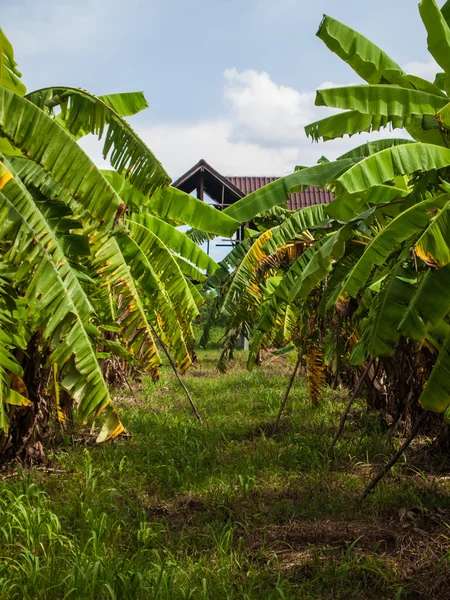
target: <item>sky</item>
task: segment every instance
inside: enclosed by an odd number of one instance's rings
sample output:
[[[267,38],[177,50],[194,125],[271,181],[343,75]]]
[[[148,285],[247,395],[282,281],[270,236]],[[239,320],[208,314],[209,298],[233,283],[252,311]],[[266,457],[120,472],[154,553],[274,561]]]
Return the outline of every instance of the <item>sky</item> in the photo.
[[[202,158],[224,175],[282,175],[293,171],[293,166],[314,164],[323,154],[331,159],[379,134],[357,136],[325,143],[311,143],[304,134],[303,126],[329,114],[328,109],[314,106],[315,90],[321,87],[360,83],[357,76],[315,36],[323,14],[328,14],[354,28],[376,43],[409,72],[433,79],[437,69],[426,49],[426,35],[415,0],[269,0],[93,0],[2,0],[2,28],[15,48],[16,58],[29,91],[42,87],[68,85],[82,88],[96,94],[143,90],[150,108],[131,118],[132,125],[161,161],[174,180]],[[100,162],[98,141],[92,138],[83,143],[96,162]],[[397,131],[386,135],[402,135]]]

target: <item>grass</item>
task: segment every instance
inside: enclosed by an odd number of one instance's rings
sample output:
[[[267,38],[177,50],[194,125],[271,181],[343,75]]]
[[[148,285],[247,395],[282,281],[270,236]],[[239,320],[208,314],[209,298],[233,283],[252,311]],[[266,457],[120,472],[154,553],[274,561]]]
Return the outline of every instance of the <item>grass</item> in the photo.
[[[218,352],[214,350],[199,353],[199,363],[185,378],[206,424],[197,423],[173,375],[168,370],[156,385],[144,380],[131,399],[126,389],[116,392],[121,415],[131,436],[96,447],[90,437],[79,432],[65,437],[63,443],[48,450],[48,466],[28,471],[6,472],[0,485],[0,599],[223,599],[446,598],[450,597],[450,485],[439,463],[419,460],[428,441],[422,439],[362,505],[357,499],[379,463],[391,455],[401,441],[389,438],[378,419],[357,405],[333,457],[327,449],[345,402],[344,395],[328,390],[317,410],[308,403],[302,378],[296,380],[279,434],[273,439],[270,433],[292,365],[280,356],[251,373],[244,371],[245,357],[241,352],[226,376],[214,370]]]

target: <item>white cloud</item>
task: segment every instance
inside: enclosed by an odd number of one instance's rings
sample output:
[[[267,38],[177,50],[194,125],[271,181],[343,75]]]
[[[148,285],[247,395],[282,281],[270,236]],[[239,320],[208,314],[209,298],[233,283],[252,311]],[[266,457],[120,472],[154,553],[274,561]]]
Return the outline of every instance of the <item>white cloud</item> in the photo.
[[[304,126],[308,123],[331,114],[329,109],[314,106],[315,91],[298,92],[292,88],[275,84],[267,73],[260,73],[250,70],[240,72],[233,68],[225,71],[225,84],[224,93],[229,109],[228,113],[216,119],[189,123],[174,123],[139,127],[139,134],[156,154],[172,177],[177,178],[199,160],[203,158],[224,175],[282,175],[291,172],[296,164],[313,165],[324,153],[330,160],[371,139],[400,135],[398,131],[354,136],[350,139],[340,139],[325,143],[313,144],[305,135]],[[92,156],[99,156],[92,151],[99,144],[94,139],[85,141],[83,145]],[[326,82],[320,87],[329,87],[337,84]]]
[[[314,101],[315,93],[310,91],[302,93],[297,91],[290,87],[277,85],[266,72],[259,73],[253,70],[239,71],[235,68],[225,70],[224,76],[226,80],[225,97],[231,106],[233,121],[232,137],[236,141],[244,141],[269,146],[296,145],[303,134],[303,129],[305,125],[313,120],[315,115]]]
[[[422,78],[430,81],[434,81],[435,76],[437,72],[442,72],[442,69],[436,62],[432,57],[429,61],[424,62],[416,61],[410,62],[406,64],[404,68],[406,73],[412,74]]]

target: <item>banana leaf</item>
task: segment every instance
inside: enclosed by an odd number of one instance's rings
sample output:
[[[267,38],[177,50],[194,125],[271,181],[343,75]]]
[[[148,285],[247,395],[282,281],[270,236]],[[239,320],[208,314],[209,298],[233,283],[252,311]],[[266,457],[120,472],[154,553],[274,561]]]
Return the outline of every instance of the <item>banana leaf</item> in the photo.
[[[398,176],[444,168],[450,165],[450,149],[436,146],[432,144],[414,143],[389,148],[367,158],[355,165],[337,179],[349,193],[355,193],[366,189],[370,187],[394,180]]]

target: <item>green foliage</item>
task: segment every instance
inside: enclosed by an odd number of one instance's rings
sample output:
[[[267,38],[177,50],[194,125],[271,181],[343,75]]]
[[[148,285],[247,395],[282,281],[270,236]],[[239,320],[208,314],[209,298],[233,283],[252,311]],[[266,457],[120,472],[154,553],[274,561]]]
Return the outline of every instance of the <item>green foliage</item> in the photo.
[[[283,357],[251,375],[245,371],[245,357],[240,355],[226,376],[216,374],[217,352],[199,352],[199,366],[185,378],[208,421],[207,428],[187,419],[184,398],[174,377],[164,370],[165,378],[155,386],[146,380],[133,402],[120,393],[120,417],[134,437],[91,448],[67,436],[62,447],[49,456],[50,468],[19,473],[4,480],[0,486],[1,532],[0,596],[12,600],[109,598],[132,600],[158,597],[165,600],[184,598],[220,600],[227,598],[274,599],[393,598],[399,588],[410,594],[425,590],[431,581],[442,581],[441,593],[446,583],[448,541],[441,536],[448,504],[448,480],[443,479],[436,490],[436,476],[418,470],[412,454],[363,506],[355,501],[367,478],[367,472],[392,451],[399,441],[385,436],[377,414],[367,414],[362,400],[332,462],[327,450],[335,422],[345,402],[340,394],[327,390],[316,409],[308,403],[303,379],[295,379],[290,410],[276,439],[268,435],[268,426],[273,422],[291,365]],[[427,549],[423,541],[423,526],[433,546]],[[408,524],[407,544],[392,542],[403,537]],[[411,509],[414,519],[400,516]]]
[[[66,87],[40,89],[25,96],[11,47],[1,31],[0,74],[0,132],[4,156],[0,158],[0,260],[9,277],[0,278],[0,321],[4,328],[0,342],[0,434],[9,433],[11,406],[33,406],[36,412],[43,395],[54,395],[59,418],[64,419],[59,407],[60,388],[66,392],[77,407],[77,419],[95,421],[103,412],[104,424],[97,441],[104,441],[123,432],[108,389],[104,360],[115,356],[157,377],[161,361],[153,338],[155,331],[171,351],[181,372],[192,364],[194,339],[192,324],[202,299],[188,277],[203,279],[218,266],[183,233],[172,226],[187,223],[223,234],[233,232],[240,224],[206,206],[198,220],[198,201],[185,194],[168,203],[165,212],[166,222],[156,217],[151,207],[159,193],[171,198],[170,180],[160,163],[124,118],[148,107],[141,91],[97,97],[83,90]],[[103,152],[116,170],[112,172],[99,171],[75,140],[89,133],[105,138]],[[29,377],[30,368],[22,369],[31,341],[38,340],[42,363],[33,365],[32,371],[52,368],[55,378],[52,390],[41,382],[20,380]],[[27,439],[28,431],[15,432],[16,440]],[[20,381],[10,385],[9,376],[15,373]],[[33,402],[20,395],[31,395]]]

